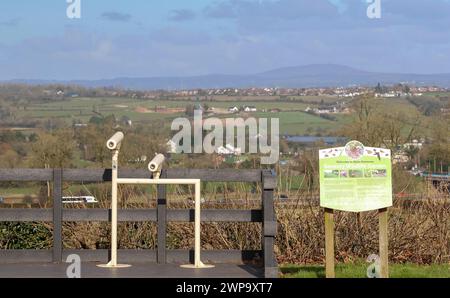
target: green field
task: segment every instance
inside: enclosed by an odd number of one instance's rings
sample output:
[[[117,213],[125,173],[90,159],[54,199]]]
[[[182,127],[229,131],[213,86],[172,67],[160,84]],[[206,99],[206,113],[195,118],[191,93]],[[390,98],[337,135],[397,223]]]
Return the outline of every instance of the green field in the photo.
[[[165,114],[157,113],[141,113],[134,111],[138,107],[143,107],[151,110],[155,106],[180,107],[180,103],[173,102],[145,101],[127,98],[78,98],[57,102],[34,104],[29,106],[25,109],[18,111],[18,117],[25,117],[28,119],[39,119],[58,118],[70,124],[75,120],[81,121],[87,123],[91,117],[98,115],[93,112],[95,106],[96,111],[104,116],[112,115],[113,114],[119,119],[123,116],[127,116],[133,121],[137,122],[142,121],[156,120],[179,117],[182,113]]]
[[[70,125],[73,121],[87,123],[92,116],[96,116],[100,114],[104,116],[115,115],[118,120],[125,115],[135,123],[161,120],[169,125],[173,119],[184,115],[184,112],[154,112],[155,107],[161,107],[185,109],[189,105],[200,103],[217,109],[217,117],[223,118],[230,117],[239,117],[239,114],[227,114],[227,108],[234,106],[240,107],[244,105],[255,106],[259,111],[255,113],[250,113],[241,116],[250,116],[280,119],[280,133],[294,135],[328,135],[337,130],[347,123],[351,122],[353,116],[345,114],[333,114],[334,120],[329,120],[303,112],[308,107],[314,108],[319,106],[322,100],[326,102],[335,102],[340,99],[333,97],[305,97],[300,99],[309,103],[292,100],[280,100],[279,96],[265,98],[251,97],[227,97],[219,98],[215,96],[214,100],[198,101],[194,99],[188,100],[188,98],[172,100],[148,100],[115,97],[95,98],[71,98],[60,101],[30,104],[25,107],[20,107],[16,112],[18,118],[43,120],[50,119],[58,119]],[[379,109],[385,110],[395,118],[398,112],[408,116],[408,124],[403,128],[406,134],[415,121],[420,118],[420,127],[428,134],[433,119],[422,115],[414,105],[404,98],[390,98],[381,100]],[[269,113],[269,109],[279,108],[281,112]],[[135,110],[141,107],[141,111]]]
[[[76,114],[80,112],[92,112],[93,106],[97,106],[100,112],[132,111],[139,106],[151,109],[157,106],[164,106],[170,108],[183,108],[190,104],[200,103],[205,104],[211,107],[224,108],[235,106],[239,107],[243,105],[255,106],[259,109],[267,109],[276,108],[292,110],[292,109],[303,110],[310,105],[305,103],[284,101],[242,101],[236,99],[227,101],[201,101],[175,100],[143,100],[127,98],[118,98],[77,98],[48,103],[42,103],[30,105],[26,108],[29,112],[38,111],[43,112],[69,114]]]
[[[389,264],[389,274],[390,278],[450,278],[450,264],[417,265],[415,264]],[[288,265],[283,265],[280,269],[282,277],[291,278],[325,278],[325,270],[324,266],[318,266],[312,265],[308,266]],[[337,278],[367,278],[367,268],[371,264],[362,262],[351,264],[337,264],[335,270]]]
[[[17,116],[22,118],[43,120],[44,119],[58,119],[68,124],[74,121],[88,122],[91,117],[97,115],[94,110],[104,116],[115,115],[118,120],[125,115],[134,122],[146,122],[156,120],[163,120],[169,123],[175,118],[183,116],[184,112],[172,113],[154,113],[155,107],[179,108],[183,109],[188,105],[199,103],[195,100],[143,100],[127,98],[70,98],[62,101],[32,104],[17,110]],[[222,111],[217,116],[222,118],[227,117],[238,117],[238,114],[221,114],[232,106],[240,107],[244,105],[255,106],[259,112],[247,114],[256,117],[280,118],[280,134],[299,134],[323,132],[327,132],[341,125],[348,116],[337,116],[338,121],[332,121],[302,112],[308,107],[317,107],[321,100],[308,97],[309,104],[293,101],[276,101],[276,97],[259,100],[248,101],[247,97],[243,99],[230,97],[226,100],[212,101],[201,101],[200,103]],[[276,113],[263,112],[277,107],[282,112]],[[137,107],[149,110],[144,113],[136,111]],[[311,104],[316,101],[317,105]]]

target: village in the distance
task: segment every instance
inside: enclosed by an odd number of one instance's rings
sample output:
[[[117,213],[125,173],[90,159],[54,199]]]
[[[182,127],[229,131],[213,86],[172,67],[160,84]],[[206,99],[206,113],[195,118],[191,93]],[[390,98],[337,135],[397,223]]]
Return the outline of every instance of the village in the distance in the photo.
[[[203,117],[234,118],[278,118],[280,125],[280,158],[275,167],[298,178],[304,175],[313,175],[302,165],[315,158],[315,149],[341,145],[353,139],[361,140],[366,143],[391,149],[393,153],[393,163],[411,176],[448,175],[449,167],[449,151],[448,138],[450,111],[450,89],[433,86],[416,86],[404,84],[323,88],[224,88],[181,90],[156,90],[146,91],[107,87],[88,88],[75,85],[33,85],[9,83],[0,85],[0,137],[0,166],[5,167],[52,167],[56,166],[73,167],[89,167],[104,165],[107,154],[100,140],[111,131],[121,128],[134,135],[136,141],[125,162],[133,167],[145,162],[154,152],[163,152],[172,155],[170,161],[175,167],[190,163],[218,168],[225,167],[244,168],[258,166],[258,154],[248,154],[234,143],[225,143],[215,149],[215,154],[189,154],[188,160],[184,154],[177,154],[179,145],[170,140],[174,133],[170,127],[173,120],[180,117],[186,117],[192,121],[196,110],[202,111]],[[24,201],[25,195],[0,193],[3,203]],[[44,154],[44,150],[50,150],[54,154]],[[136,140],[143,140],[145,147]],[[279,193],[285,193],[291,190],[285,189]],[[290,187],[301,187],[295,183]],[[68,135],[72,141],[66,141]]]

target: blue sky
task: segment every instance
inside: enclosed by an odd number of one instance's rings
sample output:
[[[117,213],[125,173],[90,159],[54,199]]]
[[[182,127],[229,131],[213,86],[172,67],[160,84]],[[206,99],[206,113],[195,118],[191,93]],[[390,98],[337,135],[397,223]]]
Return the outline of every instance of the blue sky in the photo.
[[[363,0],[143,0],[81,0],[81,19],[68,19],[66,15],[67,0],[2,0],[0,6],[0,80],[20,78],[35,79],[93,79],[123,77],[177,76],[217,73],[237,74],[254,73],[280,67],[320,63],[342,64],[361,69],[382,72],[450,73],[450,2],[446,0],[381,0],[382,10],[382,19],[369,19],[366,14],[368,4]]]

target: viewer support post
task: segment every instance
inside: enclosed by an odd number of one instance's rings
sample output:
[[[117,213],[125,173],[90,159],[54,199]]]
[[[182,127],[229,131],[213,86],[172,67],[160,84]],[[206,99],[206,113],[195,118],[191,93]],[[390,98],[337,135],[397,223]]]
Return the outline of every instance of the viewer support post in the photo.
[[[149,163],[148,168],[153,174],[155,178],[151,179],[118,178],[117,174],[118,168],[118,156],[121,142],[123,139],[123,133],[117,132],[107,143],[107,147],[111,150],[113,150],[112,167],[112,208],[111,249],[111,259],[109,263],[105,265],[100,265],[103,267],[113,267],[117,268],[130,266],[117,264],[117,188],[118,184],[132,184],[159,185],[180,184],[195,185],[195,236],[194,259],[194,264],[181,265],[184,268],[211,268],[215,266],[211,265],[206,265],[201,260],[201,179],[161,179],[159,178],[161,170],[165,157],[161,154],[156,155],[153,160]]]

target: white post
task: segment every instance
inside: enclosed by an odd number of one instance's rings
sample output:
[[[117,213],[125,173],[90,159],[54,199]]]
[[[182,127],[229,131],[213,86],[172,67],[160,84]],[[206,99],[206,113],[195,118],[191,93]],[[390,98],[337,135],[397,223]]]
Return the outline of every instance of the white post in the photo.
[[[201,261],[201,180],[198,179],[195,183],[195,205],[194,228],[194,264],[183,265],[180,267],[187,268],[192,268],[196,269],[205,268],[213,268],[215,265],[205,264]]]
[[[195,239],[195,245],[194,249],[195,253],[194,258],[195,267],[200,267],[203,265],[200,258],[201,254],[201,215],[200,211],[201,205],[200,180],[195,185],[195,221],[194,225]]]
[[[112,186],[111,193],[112,197],[111,204],[111,224],[112,222],[111,229],[111,261],[107,264],[113,267],[117,265],[117,193],[118,163],[118,158],[119,150],[114,150],[113,154],[112,163]]]
[[[121,264],[117,264],[117,223],[118,219],[117,214],[117,207],[118,173],[118,161],[120,146],[120,144],[124,136],[122,132],[117,132],[112,138],[107,141],[107,148],[113,151],[112,159],[112,163],[111,196],[111,258],[109,262],[105,264],[98,265],[98,267],[113,268],[124,268],[129,267],[132,265]]]

